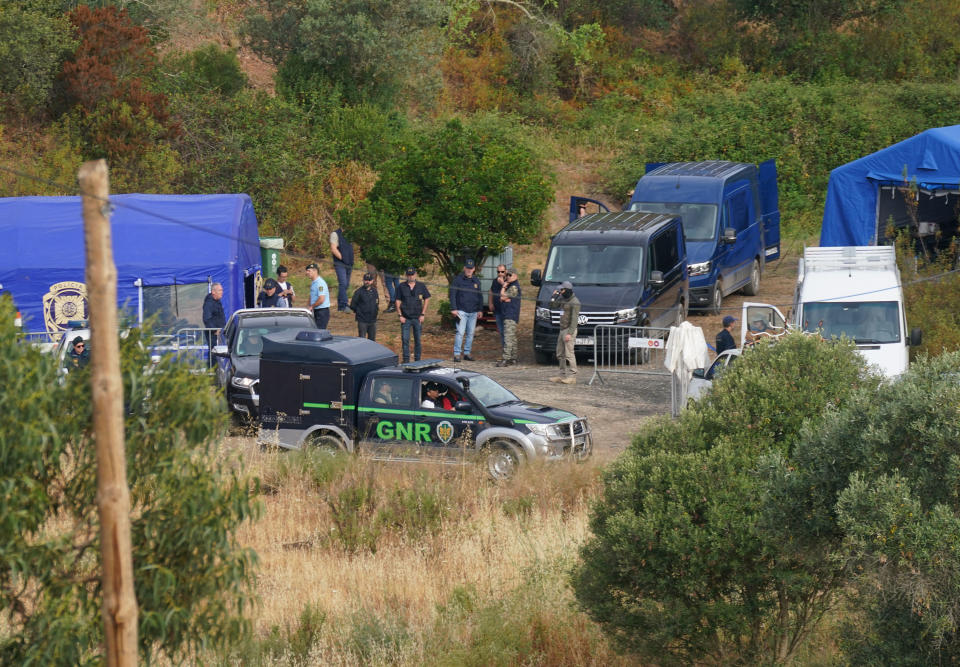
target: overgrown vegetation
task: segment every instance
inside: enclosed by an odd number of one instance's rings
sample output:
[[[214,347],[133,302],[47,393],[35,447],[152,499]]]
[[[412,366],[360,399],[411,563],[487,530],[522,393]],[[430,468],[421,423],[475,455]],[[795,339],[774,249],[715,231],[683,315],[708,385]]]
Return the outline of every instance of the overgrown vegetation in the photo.
[[[139,651],[142,659],[183,659],[214,646],[231,646],[249,631],[249,613],[253,605],[255,553],[237,542],[239,524],[256,516],[256,488],[233,462],[216,457],[216,443],[225,430],[220,399],[213,390],[199,389],[188,368],[166,360],[154,367],[136,329],[121,341],[127,470],[130,489],[135,592],[139,610]],[[103,628],[101,620],[100,536],[97,506],[97,472],[88,369],[59,376],[54,357],[17,341],[10,299],[0,299],[0,381],[6,389],[0,396],[0,445],[4,474],[0,496],[0,604],[4,611],[0,634],[0,662],[7,664],[99,664],[103,659]]]
[[[618,644],[657,664],[706,662],[786,663],[797,658],[823,618],[843,600],[845,614],[837,625],[842,658],[853,663],[924,664],[957,659],[955,612],[960,595],[956,580],[960,556],[953,547],[960,522],[960,457],[956,454],[960,353],[920,361],[895,384],[869,376],[850,342],[828,342],[792,333],[775,344],[747,351],[738,364],[727,369],[710,394],[675,421],[661,420],[640,431],[628,452],[606,471],[604,493],[591,512],[592,537],[583,548],[573,581],[579,602]]]

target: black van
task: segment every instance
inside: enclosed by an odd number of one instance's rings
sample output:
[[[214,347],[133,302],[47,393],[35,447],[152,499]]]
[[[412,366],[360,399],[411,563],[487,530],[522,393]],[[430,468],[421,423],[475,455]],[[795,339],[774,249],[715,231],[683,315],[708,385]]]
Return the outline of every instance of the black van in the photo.
[[[666,327],[677,325],[686,318],[689,303],[687,261],[681,218],[675,215],[629,211],[589,214],[573,221],[553,237],[545,268],[531,272],[531,284],[540,288],[537,298],[533,338],[537,363],[548,363],[555,353],[561,311],[549,309],[550,297],[563,281],[570,281],[581,306],[575,350],[582,353],[593,353],[595,326],[600,325]]]

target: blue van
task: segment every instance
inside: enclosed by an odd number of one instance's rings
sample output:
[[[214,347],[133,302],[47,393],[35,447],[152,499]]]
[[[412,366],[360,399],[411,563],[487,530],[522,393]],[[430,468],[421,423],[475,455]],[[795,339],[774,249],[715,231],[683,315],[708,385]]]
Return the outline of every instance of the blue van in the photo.
[[[638,181],[627,209],[676,215],[682,218],[689,265],[690,295],[689,308],[720,313],[724,296],[740,290],[747,295],[757,295],[766,263],[780,257],[780,214],[778,208],[777,174],[774,160],[769,160],[759,165],[724,161],[683,162],[648,164],[646,174]],[[602,203],[576,196],[570,204],[571,219],[583,212],[582,206],[589,203],[596,204],[600,210],[608,210]]]

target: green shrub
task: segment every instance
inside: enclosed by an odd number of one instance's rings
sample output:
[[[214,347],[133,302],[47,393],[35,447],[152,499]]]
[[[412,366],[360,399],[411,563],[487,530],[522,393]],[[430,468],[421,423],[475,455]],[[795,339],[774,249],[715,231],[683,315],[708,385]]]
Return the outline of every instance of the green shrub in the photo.
[[[378,510],[375,524],[397,530],[413,541],[425,536],[436,535],[441,529],[443,521],[449,512],[449,508],[441,490],[425,488],[425,477],[420,477],[413,488],[395,488],[383,507]]]
[[[363,551],[376,552],[381,532],[374,519],[377,501],[377,489],[372,478],[368,475],[350,481],[334,495],[328,496],[326,500],[331,512],[331,517],[334,525],[330,536],[348,553],[355,553]]]

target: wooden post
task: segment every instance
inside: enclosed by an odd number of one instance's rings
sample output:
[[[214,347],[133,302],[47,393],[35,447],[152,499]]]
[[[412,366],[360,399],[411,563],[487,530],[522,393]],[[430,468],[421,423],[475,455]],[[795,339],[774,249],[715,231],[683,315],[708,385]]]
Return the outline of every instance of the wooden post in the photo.
[[[123,416],[123,391],[120,367],[118,318],[117,313],[117,273],[113,258],[108,206],[109,184],[106,163],[103,159],[84,163],[77,174],[82,195],[86,253],[86,282],[88,293],[92,351],[90,361],[94,432],[96,445],[98,488],[97,498],[100,516],[103,602],[102,608],[106,645],[106,665],[124,667],[137,664],[137,606],[134,588],[130,520],[130,496],[127,484]]]

